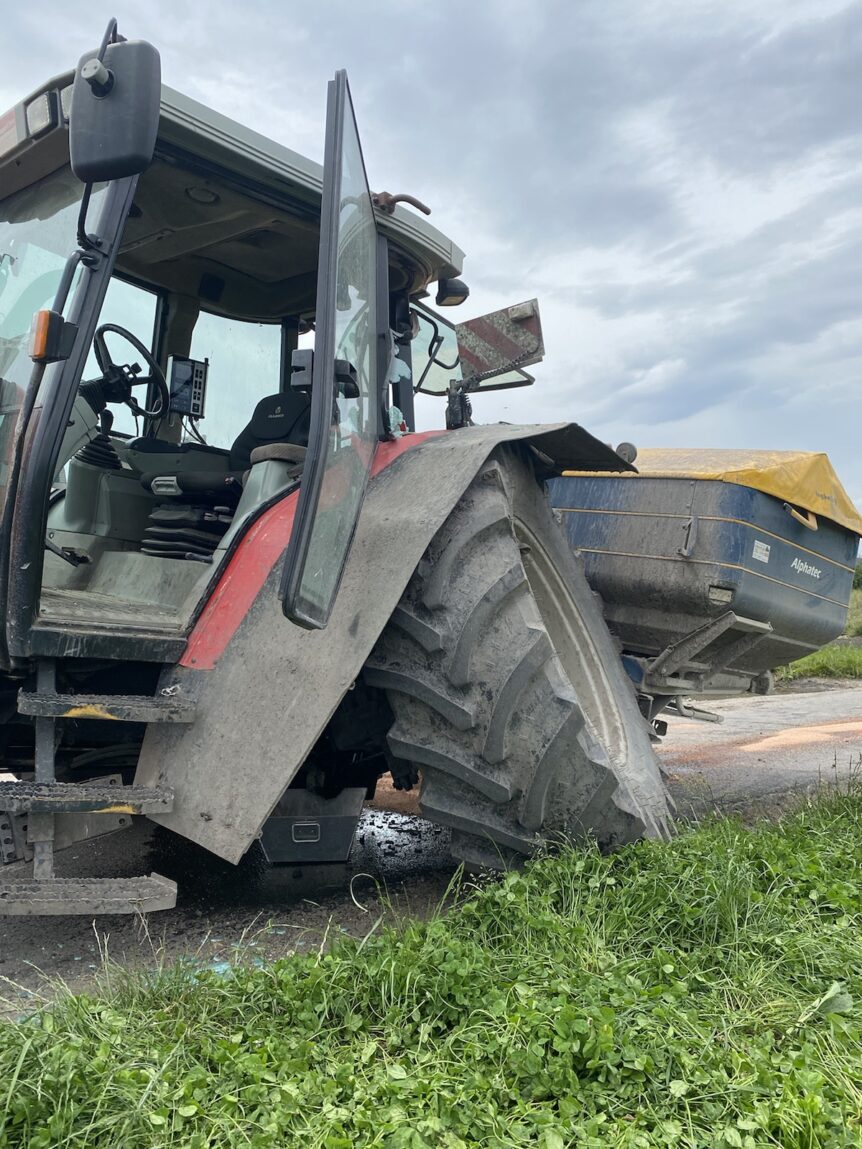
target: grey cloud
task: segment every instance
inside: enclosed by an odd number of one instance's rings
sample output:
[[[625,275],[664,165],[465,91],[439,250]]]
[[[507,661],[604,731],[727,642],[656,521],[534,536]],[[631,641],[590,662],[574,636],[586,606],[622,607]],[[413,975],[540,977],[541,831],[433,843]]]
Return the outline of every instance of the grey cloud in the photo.
[[[855,3],[832,15],[820,17],[814,5],[809,18],[770,37],[759,39],[754,31],[741,31],[733,53],[710,52],[708,42],[701,44],[690,67],[685,72],[682,92],[674,107],[674,119],[683,138],[696,148],[704,148],[727,168],[763,171],[768,165],[796,159],[803,149],[818,149],[836,141],[859,137],[858,109],[862,93],[862,71],[859,66],[862,49],[862,8]]]
[[[658,443],[684,435],[687,442],[826,448],[862,497],[862,467],[856,442],[862,367],[862,288],[860,284],[862,177],[862,2],[831,11],[822,0],[691,3],[685,0],[532,4],[443,0],[421,6],[378,0],[371,6],[337,0],[301,7],[267,1],[241,9],[225,0],[184,8],[158,0],[144,7],[121,0],[117,8],[124,32],[156,41],[162,51],[165,81],[320,159],[326,82],[336,67],[348,67],[371,181],[375,187],[411,191],[434,207],[433,221],[466,249],[471,314],[537,293],[545,301],[548,356],[535,388],[478,399],[478,416],[532,419],[588,415],[608,439],[633,425]],[[4,14],[6,40],[19,46],[4,62],[0,103],[10,103],[51,73],[69,67],[112,12],[73,0],[48,0],[37,9],[17,7]],[[735,182],[758,192],[786,191],[758,224],[722,227],[720,189]],[[703,181],[711,181],[713,215],[705,226],[696,197]],[[560,282],[559,264],[569,258],[572,281]],[[442,422],[442,409],[429,407],[428,422]],[[684,366],[662,376],[661,365],[678,361]],[[582,324],[593,343],[581,354]]]

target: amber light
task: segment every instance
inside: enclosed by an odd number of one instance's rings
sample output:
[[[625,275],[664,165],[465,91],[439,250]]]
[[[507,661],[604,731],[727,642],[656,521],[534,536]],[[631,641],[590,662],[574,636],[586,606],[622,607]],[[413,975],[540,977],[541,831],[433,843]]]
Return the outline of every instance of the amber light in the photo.
[[[31,324],[29,354],[31,358],[36,362],[44,361],[49,358],[48,352],[52,327],[52,320],[56,313],[49,310],[40,310],[35,313]]]

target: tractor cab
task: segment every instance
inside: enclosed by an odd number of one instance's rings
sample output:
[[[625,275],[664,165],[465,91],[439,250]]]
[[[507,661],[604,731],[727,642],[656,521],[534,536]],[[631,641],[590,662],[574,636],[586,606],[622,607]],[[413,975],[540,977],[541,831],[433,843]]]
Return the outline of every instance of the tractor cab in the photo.
[[[534,428],[488,426],[453,435],[414,435],[413,396],[419,391],[447,398],[446,426],[467,427],[475,391],[532,382],[524,369],[543,355],[535,300],[456,326],[426,305],[435,283],[438,308],[466,300],[460,249],[422,218],[429,210],[411,197],[370,193],[345,72],[329,83],[322,166],[162,86],[158,52],[145,42],[122,40],[112,20],[99,47],[0,118],[0,703],[0,863],[33,862],[32,881],[0,883],[0,913],[128,912],[172,906],[177,889],[163,878],[55,878],[53,850],[125,827],[142,814],[226,860],[237,861],[275,820],[280,860],[331,860],[348,848],[362,802],[382,773],[399,770],[386,739],[393,712],[367,661],[423,553],[489,454],[503,441],[533,442]],[[576,462],[612,454],[580,429],[555,427],[545,447]],[[500,495],[490,490],[493,525],[509,523]],[[513,473],[534,495],[538,475],[527,464]],[[333,846],[329,819],[349,824],[345,842]],[[552,456],[524,445],[543,474]]]
[[[119,79],[104,98],[79,71],[52,81],[0,120],[0,168],[5,193],[0,207],[0,480],[7,667],[34,656],[61,656],[73,649],[101,656],[169,658],[182,648],[183,636],[238,542],[263,511],[305,482],[293,555],[285,570],[285,613],[304,626],[325,623],[351,540],[376,442],[387,436],[388,380],[401,387],[394,400],[411,418],[411,306],[434,280],[450,282],[460,270],[463,253],[423,219],[384,198],[388,212],[372,204],[344,73],[331,84],[324,168],[157,84],[154,103],[151,48],[108,38],[99,67]],[[149,161],[113,166],[104,141],[152,114],[154,141]],[[311,402],[319,378],[320,403]]]
[[[302,486],[282,582],[284,612],[305,628],[325,625],[340,583],[377,442],[390,436],[390,400],[412,431],[414,392],[448,395],[450,428],[470,422],[469,391],[532,382],[522,368],[542,356],[536,301],[456,329],[423,303],[435,281],[440,306],[464,302],[460,250],[416,212],[396,205],[401,198],[369,191],[345,73],[330,84],[324,165],[319,165],[160,85],[158,55],[147,43],[120,41],[112,24],[99,51],[84,56],[75,72],[54,79],[0,119],[0,504],[0,605],[0,664],[17,669],[40,657],[144,658],[155,662],[176,657],[238,542],[267,509]]]

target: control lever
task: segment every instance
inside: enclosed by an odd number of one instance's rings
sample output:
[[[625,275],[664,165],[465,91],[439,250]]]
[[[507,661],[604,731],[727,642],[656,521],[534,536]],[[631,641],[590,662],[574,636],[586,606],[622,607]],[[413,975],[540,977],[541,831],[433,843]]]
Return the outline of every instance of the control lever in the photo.
[[[67,562],[74,567],[89,563],[91,561],[89,556],[78,552],[71,548],[62,548],[46,537],[44,541],[45,548],[59,558]]]

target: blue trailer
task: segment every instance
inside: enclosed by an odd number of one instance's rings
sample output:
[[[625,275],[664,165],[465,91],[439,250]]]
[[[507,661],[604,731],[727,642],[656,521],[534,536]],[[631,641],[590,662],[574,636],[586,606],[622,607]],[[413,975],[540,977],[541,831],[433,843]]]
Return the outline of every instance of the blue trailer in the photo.
[[[582,555],[590,585],[601,596],[608,625],[621,642],[624,661],[642,696],[642,706],[650,717],[686,696],[704,696],[766,688],[771,670],[821,647],[842,633],[846,621],[862,521],[824,454],[796,452],[655,449],[642,451],[637,460],[637,473],[568,472],[549,483],[550,496],[571,546]]]

